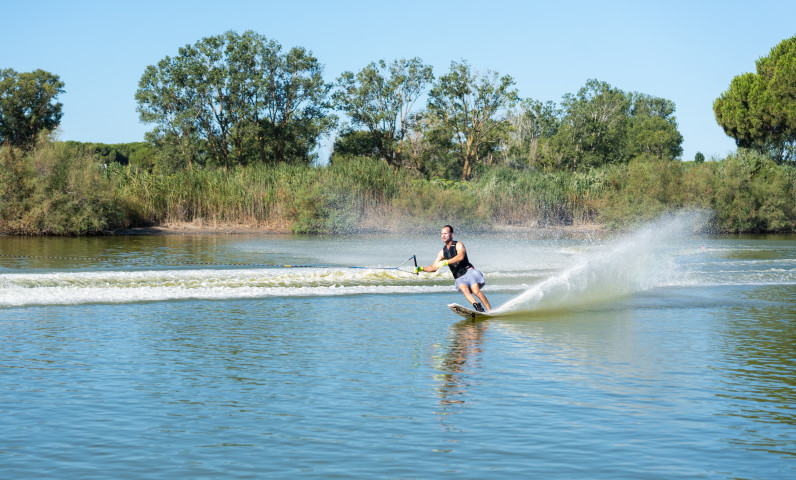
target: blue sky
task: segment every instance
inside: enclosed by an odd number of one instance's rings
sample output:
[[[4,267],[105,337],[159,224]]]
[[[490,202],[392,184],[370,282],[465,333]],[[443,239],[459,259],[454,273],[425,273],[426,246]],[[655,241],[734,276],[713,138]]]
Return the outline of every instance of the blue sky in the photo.
[[[151,126],[139,123],[134,95],[145,67],[202,38],[232,30],[242,32],[251,29],[281,43],[283,47],[302,46],[312,51],[325,66],[325,79],[332,82],[343,70],[357,71],[373,60],[420,57],[440,75],[446,72],[452,60],[467,59],[474,68],[513,76],[521,97],[559,102],[565,93],[574,93],[593,77],[626,91],[637,91],[675,101],[678,127],[684,138],[684,159],[691,160],[698,150],[708,157],[725,155],[736,147],[715,122],[711,105],[737,75],[754,69],[754,62],[781,41],[796,34],[796,1],[723,1],[613,2],[484,0],[375,2],[371,1],[190,1],[148,0],[132,2],[3,0],[0,34],[0,68],[29,71],[40,68],[59,75],[66,85],[60,100],[64,105],[60,139],[109,143],[141,141]]]

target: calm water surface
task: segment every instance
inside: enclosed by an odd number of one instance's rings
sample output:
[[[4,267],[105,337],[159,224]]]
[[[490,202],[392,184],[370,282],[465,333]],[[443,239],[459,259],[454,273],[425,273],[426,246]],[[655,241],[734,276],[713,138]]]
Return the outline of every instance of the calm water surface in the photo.
[[[435,230],[424,236],[361,236],[335,239],[270,236],[164,236],[92,238],[0,238],[0,474],[5,478],[243,478],[247,477],[386,478],[705,478],[790,479],[796,470],[796,237],[709,237],[689,235],[676,221],[621,238],[551,238],[523,234],[457,235],[487,279],[486,293],[503,314],[482,322],[461,321],[445,305],[462,301],[447,273],[417,276],[393,268],[415,253],[427,265],[441,245]]]

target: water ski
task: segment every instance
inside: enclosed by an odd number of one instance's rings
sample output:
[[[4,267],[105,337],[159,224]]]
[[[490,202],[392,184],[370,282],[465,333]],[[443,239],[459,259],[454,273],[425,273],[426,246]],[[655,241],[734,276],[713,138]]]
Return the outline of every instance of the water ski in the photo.
[[[447,305],[456,314],[466,318],[470,318],[487,317],[492,315],[487,312],[478,312],[455,303]]]

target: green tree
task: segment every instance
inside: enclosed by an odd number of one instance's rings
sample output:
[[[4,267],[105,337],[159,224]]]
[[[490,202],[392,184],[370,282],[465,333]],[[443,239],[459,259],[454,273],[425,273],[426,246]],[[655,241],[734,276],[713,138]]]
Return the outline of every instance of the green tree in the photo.
[[[179,50],[184,76],[181,80],[194,95],[193,110],[196,114],[197,123],[217,161],[227,167],[229,162],[231,132],[233,128],[240,126],[242,108],[239,97],[233,94],[237,85],[230,81],[231,74],[226,53],[235,47],[227,41],[234,41],[237,35],[231,32],[225,34],[205,38],[193,45],[187,45]]]
[[[221,35],[204,38],[194,44],[180,48],[176,58],[167,57],[154,66],[147,67],[140,81],[136,96],[141,121],[157,124],[149,137],[155,144],[179,153],[187,165],[202,158],[202,152],[208,152],[217,164],[227,166],[232,162],[242,164],[253,158],[268,163],[286,161],[309,163],[321,133],[329,130],[334,122],[327,99],[330,87],[323,83],[321,65],[311,53],[297,46],[283,54],[279,44],[249,30],[241,35],[231,31]]]
[[[263,161],[301,163],[306,163],[310,158],[310,153],[317,145],[319,137],[330,130],[336,123],[336,118],[328,114],[331,105],[328,99],[332,86],[325,83],[322,77],[323,69],[316,57],[302,47],[294,47],[282,55],[277,55],[272,63],[263,65],[266,75],[260,77],[264,83],[262,91],[266,96],[256,95],[257,101],[254,106],[258,136],[258,143]]]
[[[510,165],[514,163],[521,165],[535,165],[544,163],[544,159],[548,154],[549,139],[555,136],[561,124],[561,111],[554,102],[549,101],[544,103],[540,101],[531,99],[526,99],[521,102],[518,111],[509,113],[509,122],[511,126],[510,132],[501,151],[504,158],[504,162]]]
[[[62,115],[62,104],[56,100],[63,91],[64,83],[60,80],[59,76],[40,69],[30,72],[19,73],[12,69],[1,69],[0,74],[0,143],[7,143],[13,146],[31,148],[35,143],[38,133],[43,130],[53,130],[59,125]]]
[[[679,133],[674,115],[675,103],[669,100],[635,92],[628,95],[631,105],[629,116],[625,157],[629,159],[646,154],[661,159],[675,159],[682,155],[683,136]]]
[[[560,126],[551,141],[552,151],[544,160],[547,166],[574,169],[588,168],[613,163],[626,163],[639,156],[662,159],[675,159],[682,154],[682,136],[678,130],[674,115],[675,106],[672,101],[635,92],[627,93],[604,82],[591,79],[575,95],[569,94],[564,95],[562,104],[563,116]]]
[[[346,113],[354,126],[362,128],[371,135],[379,156],[389,164],[396,167],[401,164],[404,143],[408,130],[408,119],[415,102],[424,92],[433,79],[432,67],[423,64],[420,58],[394,60],[389,65],[383,59],[369,64],[356,74],[349,71],[343,72],[337,81],[339,87],[333,96],[336,107]]]
[[[440,136],[451,140],[455,153],[461,164],[463,181],[468,180],[473,172],[473,166],[494,151],[508,133],[508,122],[498,116],[514,106],[518,100],[517,91],[512,87],[515,83],[512,77],[507,75],[501,76],[496,72],[488,71],[481,73],[474,72],[466,60],[459,63],[453,61],[450,67],[450,72],[437,80],[429,94],[428,112],[439,120]]]
[[[147,139],[161,150],[173,163],[172,167],[185,166],[191,167],[195,161],[200,160],[201,143],[198,125],[199,111],[197,107],[198,100],[196,92],[187,85],[186,79],[185,62],[181,59],[167,56],[156,65],[147,66],[139,82],[139,87],[135,96],[138,103],[137,111],[142,122],[155,124],[154,130],[147,133]]]
[[[700,152],[698,152],[695,154],[694,161],[696,163],[704,163],[705,159],[705,155]]]
[[[714,102],[714,112],[717,121],[727,134],[735,140],[738,147],[751,148],[768,155],[779,163],[796,160],[796,36],[783,41],[772,49],[769,55],[756,60],[756,73],[746,73],[735,77],[731,82],[729,89],[722,93]]]
[[[378,148],[379,146],[378,139],[368,131],[354,130],[344,130],[335,140],[333,147],[333,155],[339,156],[379,157],[379,152]]]
[[[631,101],[621,90],[601,81],[591,79],[574,95],[564,94],[562,105],[565,115],[554,142],[557,153],[557,162],[561,166],[575,169],[600,165],[620,159],[623,153]]]

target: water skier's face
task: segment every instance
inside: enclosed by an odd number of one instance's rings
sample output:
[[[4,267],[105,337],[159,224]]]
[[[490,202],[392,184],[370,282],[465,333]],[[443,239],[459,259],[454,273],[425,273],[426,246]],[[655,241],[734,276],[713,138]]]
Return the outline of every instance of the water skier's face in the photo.
[[[445,227],[443,227],[441,231],[441,237],[442,241],[446,243],[452,239],[453,234],[451,233],[449,228]]]

